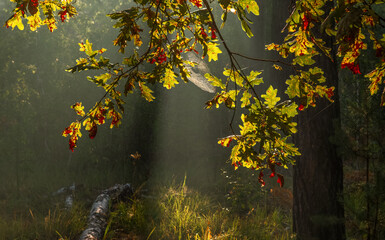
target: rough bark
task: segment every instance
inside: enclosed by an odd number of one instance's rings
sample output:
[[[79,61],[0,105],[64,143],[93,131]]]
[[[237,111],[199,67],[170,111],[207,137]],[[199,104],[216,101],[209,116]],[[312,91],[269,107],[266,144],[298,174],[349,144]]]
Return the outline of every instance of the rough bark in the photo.
[[[84,230],[78,240],[99,240],[103,238],[103,237],[109,216],[109,204],[111,200],[114,201],[131,196],[133,192],[130,184],[123,185],[117,185],[104,191],[97,197],[92,206],[88,220],[87,228]]]
[[[300,113],[298,120],[298,133],[295,139],[295,143],[300,149],[301,155],[298,159],[294,168],[293,191],[293,230],[296,232],[298,240],[341,240],[345,239],[344,213],[342,199],[343,180],[342,161],[337,155],[336,147],[331,144],[328,138],[334,134],[334,123],[338,124],[339,112],[338,89],[338,78],[336,66],[328,57],[320,57],[317,59],[318,67],[324,68],[328,86],[336,86],[334,99],[335,103],[331,104],[327,101],[322,101],[318,100],[316,109],[311,107],[305,111]],[[272,2],[261,2],[262,7],[265,7],[264,13],[272,17],[271,25],[265,25],[265,35],[271,35],[272,42],[281,43],[285,37],[279,34],[285,25],[285,21],[289,16],[293,9],[295,1],[285,1],[277,0]],[[285,89],[287,86],[283,84],[287,78],[288,72],[273,73],[280,89]],[[333,46],[332,39],[324,36],[318,36],[328,41],[329,46]],[[325,8],[326,13],[330,12]]]
[[[327,80],[327,85],[336,87],[334,99],[336,101],[332,104],[326,101],[319,101],[316,108],[312,108],[300,113],[298,120],[299,125],[297,143],[302,154],[294,167],[294,189],[293,194],[294,198],[293,215],[293,220],[294,230],[297,234],[297,239],[302,240],[341,240],[345,239],[344,211],[342,199],[343,181],[343,172],[342,159],[337,155],[336,146],[331,143],[329,139],[335,132],[335,125],[339,123],[338,78],[336,66],[326,57],[320,57],[318,60],[318,66],[324,69]],[[330,43],[332,39],[327,39]]]

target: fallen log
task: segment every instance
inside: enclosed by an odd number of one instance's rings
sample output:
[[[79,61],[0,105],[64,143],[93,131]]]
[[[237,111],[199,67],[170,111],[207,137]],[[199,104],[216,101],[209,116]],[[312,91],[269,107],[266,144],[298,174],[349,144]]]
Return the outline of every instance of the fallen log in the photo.
[[[133,195],[133,191],[131,185],[129,184],[122,185],[118,184],[108,189],[103,191],[100,195],[98,195],[92,206],[88,220],[87,227],[80,236],[79,240],[98,240],[102,239],[106,228],[109,216],[109,209],[110,201],[114,202],[122,200],[126,200]]]

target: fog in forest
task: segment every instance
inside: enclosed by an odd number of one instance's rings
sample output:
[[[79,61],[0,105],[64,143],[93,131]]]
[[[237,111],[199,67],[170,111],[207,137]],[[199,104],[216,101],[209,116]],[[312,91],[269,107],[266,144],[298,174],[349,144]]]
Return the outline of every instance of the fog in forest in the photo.
[[[129,156],[137,152],[141,155],[136,167],[148,174],[149,180],[167,181],[175,177],[179,179],[185,176],[192,185],[207,186],[214,185],[219,180],[221,167],[225,166],[229,151],[217,144],[218,138],[232,134],[229,125],[233,114],[231,110],[225,109],[204,110],[205,104],[214,94],[203,91],[192,83],[186,84],[182,81],[175,89],[167,90],[160,86],[154,86],[156,101],[148,103],[136,94],[132,94],[127,97],[123,122],[120,128],[111,130],[107,127],[101,127],[95,139],[81,138],[78,146],[73,153],[68,149],[68,139],[61,136],[61,132],[69,123],[77,118],[70,106],[76,102],[83,102],[86,108],[90,107],[103,96],[103,92],[85,78],[93,72],[71,74],[63,70],[74,65],[75,59],[82,57],[77,44],[88,39],[97,48],[103,47],[107,49],[106,55],[113,61],[122,57],[112,43],[118,32],[111,28],[113,22],[103,15],[127,7],[123,0],[106,3],[100,1],[88,2],[79,1],[78,6],[79,16],[64,24],[60,24],[58,29],[51,33],[43,27],[36,32],[13,30],[1,28],[1,98],[1,149],[3,155],[0,161],[3,181],[2,194],[6,198],[28,188],[32,193],[49,191],[75,183],[102,189],[114,183],[131,181],[133,159]],[[250,41],[236,23],[224,29],[225,37],[236,52],[251,54],[255,57],[265,57],[263,42],[270,41],[271,35],[268,40]],[[209,64],[211,72],[220,73],[226,64],[225,54],[218,62]],[[12,5],[7,3],[2,5],[1,21],[5,22]],[[271,34],[268,29],[263,29],[264,22],[273,21],[259,19],[254,28],[262,28],[263,34]],[[251,69],[261,70],[266,66],[250,62],[243,65]]]
[[[0,233],[0,239],[120,239],[176,239],[180,240],[243,239],[271,240],[280,239],[385,239],[385,167],[384,163],[385,135],[385,91],[381,85],[385,70],[384,1],[334,1],[330,1],[190,0],[160,1],[136,0],[76,0],[72,1],[0,0]],[[101,103],[91,125],[82,126],[82,136],[73,150],[68,137],[62,136],[72,122],[87,120],[76,114],[80,102],[86,112]],[[27,20],[23,18],[25,29],[20,31],[17,19],[23,15],[37,17],[37,8],[49,15],[49,6],[53,9],[58,28],[51,32],[44,24],[35,31],[30,31]],[[87,71],[65,71],[85,59],[85,52],[91,60],[92,54],[101,55],[117,65],[108,65],[105,59],[99,61],[106,72],[115,75],[104,86],[95,65],[87,65]],[[111,109],[119,109],[119,98],[114,85],[118,82],[118,92],[125,93],[135,86],[132,94],[122,95],[124,111],[121,126],[110,129],[111,118],[99,126]],[[127,45],[123,54],[113,42],[126,24],[130,24],[122,42]],[[199,46],[195,50],[189,41],[173,32],[179,23]],[[184,67],[192,73],[187,83],[178,76],[178,84],[168,90],[174,83],[173,75],[184,75]],[[214,79],[212,84],[203,76],[208,73],[222,78],[224,84]],[[92,43],[93,50],[105,48],[106,52],[87,53],[88,42]],[[143,84],[152,89],[155,101],[150,101]],[[204,46],[211,51],[204,59],[194,53],[202,54]],[[132,57],[134,51],[147,57],[139,60]],[[70,18],[72,3],[79,14]],[[134,6],[142,15],[135,17],[136,11],[124,11]],[[226,15],[227,21],[223,28],[215,27],[214,21],[219,27]],[[101,102],[105,97],[113,99],[111,105]],[[225,7],[228,14],[223,16],[218,3]],[[194,68],[178,56],[198,64]],[[246,35],[248,23],[254,36]],[[230,55],[239,62],[231,66]],[[269,45],[274,51],[267,51],[265,46],[272,43],[280,45]],[[234,66],[239,72],[223,71]],[[137,39],[141,27],[142,46]],[[216,42],[222,52],[214,62],[218,50]],[[11,12],[18,3],[18,13]],[[148,61],[139,66],[134,61]],[[118,23],[120,16],[129,17]],[[127,38],[136,38],[127,44]],[[228,55],[224,41],[230,50]]]
[[[52,34],[44,25],[36,31],[0,28],[0,153],[0,178],[2,183],[0,187],[0,217],[4,222],[13,218],[30,218],[37,213],[44,215],[64,198],[50,199],[60,188],[74,186],[87,193],[88,201],[92,201],[99,192],[116,184],[129,183],[144,192],[154,187],[185,181],[193,189],[221,195],[225,200],[229,185],[229,175],[237,179],[242,176],[249,185],[259,191],[258,175],[248,169],[239,169],[236,173],[228,160],[231,148],[225,148],[218,144],[218,139],[233,134],[230,124],[235,113],[233,127],[237,132],[241,110],[234,111],[223,107],[205,110],[205,102],[215,96],[192,83],[181,82],[169,91],[159,84],[150,86],[154,91],[155,101],[148,103],[136,92],[127,96],[122,123],[119,128],[109,129],[108,124],[99,127],[96,137],[90,140],[85,129],[73,153],[68,146],[68,138],[62,137],[62,131],[73,121],[79,118],[70,106],[77,102],[82,102],[86,110],[92,107],[104,95],[104,91],[85,78],[97,72],[68,73],[64,70],[75,65],[75,60],[83,56],[77,44],[87,39],[92,42],[95,49],[106,48],[105,56],[118,63],[124,57],[112,43],[119,31],[111,27],[115,23],[105,14],[129,8],[130,4],[123,0],[105,1],[98,0],[84,1],[77,0],[76,6],[79,14],[65,23],[60,23]],[[277,55],[264,52],[264,45],[281,39],[280,30],[285,17],[270,13],[274,6],[266,1],[261,3],[261,16],[253,17],[252,30],[256,36],[251,41],[243,31],[235,16],[231,16],[222,32],[232,51],[256,58],[271,58]],[[267,82],[256,91],[263,93],[271,83],[279,88],[284,85],[284,77],[288,72],[274,70],[271,63],[242,60],[241,65],[248,71],[254,70],[263,71],[262,76]],[[217,62],[206,62],[210,72],[220,75],[229,58],[223,52]],[[0,22],[4,23],[11,13],[12,3],[1,1],[0,6]],[[287,172],[286,187],[291,188],[291,173]]]

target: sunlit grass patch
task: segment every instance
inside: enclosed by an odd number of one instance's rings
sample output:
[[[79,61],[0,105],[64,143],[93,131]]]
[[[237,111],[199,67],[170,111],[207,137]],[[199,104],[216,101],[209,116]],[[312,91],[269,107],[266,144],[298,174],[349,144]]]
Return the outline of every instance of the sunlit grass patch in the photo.
[[[113,203],[110,208],[110,214],[103,240],[122,239],[186,240],[233,239],[259,239],[263,240],[272,239],[292,239],[291,220],[291,212],[286,209],[277,207],[274,200],[269,198],[253,201],[261,198],[248,195],[237,195],[235,203],[242,201],[248,201],[248,206],[253,207],[246,211],[241,211],[237,208],[232,208],[233,204],[228,203],[224,194],[203,193],[188,187],[185,180],[183,183],[155,186],[147,192],[138,190],[129,201]],[[66,206],[63,196],[43,196],[28,204],[22,201],[24,208],[15,208],[14,214],[0,218],[0,239],[77,239],[85,228],[87,223],[87,219],[91,205],[90,196],[80,192],[88,190],[82,189],[77,193],[72,206]]]
[[[134,199],[129,203],[119,203],[115,206],[110,218],[109,226],[105,235],[105,239],[176,239],[180,240],[237,239],[293,239],[291,228],[291,214],[278,208],[274,210],[270,210],[266,206],[261,207],[257,204],[247,215],[239,215],[226,208],[209,196],[188,188],[184,181],[182,184],[158,188],[157,192],[150,196],[146,196],[140,199]]]

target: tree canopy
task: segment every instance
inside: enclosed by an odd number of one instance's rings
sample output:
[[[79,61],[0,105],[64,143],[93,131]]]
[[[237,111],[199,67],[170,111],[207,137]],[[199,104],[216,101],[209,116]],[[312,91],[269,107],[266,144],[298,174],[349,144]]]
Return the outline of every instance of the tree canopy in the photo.
[[[236,15],[243,30],[248,37],[252,37],[250,15],[259,15],[259,4],[254,0],[220,0],[216,1],[198,0],[134,0],[129,9],[107,15],[116,22],[113,27],[120,31],[114,42],[122,56],[122,61],[114,63],[105,56],[106,48],[94,49],[92,43],[88,40],[79,44],[79,49],[85,55],[76,60],[76,64],[66,71],[73,72],[97,70],[97,75],[88,77],[89,81],[104,89],[105,93],[92,108],[85,111],[81,101],[71,106],[80,117],[63,131],[63,136],[69,137],[69,147],[73,151],[84,127],[90,138],[95,138],[99,126],[108,122],[111,128],[120,126],[124,110],[124,96],[136,92],[149,102],[155,99],[151,85],[159,83],[167,89],[173,88],[181,81],[188,82],[192,70],[198,64],[185,56],[189,53],[193,53],[210,62],[217,61],[221,54],[228,59],[229,65],[224,67],[222,77],[207,72],[204,77],[216,88],[213,98],[206,102],[206,108],[217,108],[222,105],[234,111],[233,119],[230,124],[233,134],[219,139],[218,143],[226,147],[233,143],[230,157],[232,165],[236,168],[241,166],[260,171],[259,182],[264,186],[264,170],[270,170],[270,177],[278,176],[277,181],[282,186],[284,182],[283,176],[277,173],[275,169],[293,164],[295,156],[300,154],[296,146],[292,143],[291,138],[297,131],[296,115],[310,107],[315,107],[317,102],[324,98],[332,103],[335,87],[325,85],[324,69],[317,67],[317,57],[322,54],[327,56],[342,68],[348,68],[355,74],[361,74],[359,59],[363,52],[368,49],[369,41],[379,61],[365,76],[370,82],[369,90],[373,95],[379,91],[385,71],[385,35],[380,34],[377,29],[382,28],[385,21],[379,13],[379,8],[385,1],[377,0],[301,0],[293,1],[292,11],[284,28],[286,37],[283,43],[270,43],[265,49],[277,51],[285,60],[267,59],[257,59],[242,53],[232,51],[226,43],[234,39],[225,39],[221,33],[227,22],[228,14]],[[12,14],[5,24],[7,28],[24,30],[25,20],[31,31],[35,31],[44,24],[51,31],[55,31],[59,22],[65,22],[76,16],[76,1],[68,0],[10,0],[16,4]],[[286,82],[288,99],[282,99],[277,87],[271,84],[271,79],[263,79],[261,69],[245,70],[238,61],[243,58],[255,61],[270,62],[278,71],[284,67],[290,69],[291,73]],[[324,32],[335,39],[336,54],[319,35]],[[236,111],[241,113],[239,130],[232,127]],[[324,10],[326,5],[332,5],[332,9],[329,13]],[[260,90],[263,82],[267,83],[267,89]],[[380,106],[385,105],[384,91]]]

